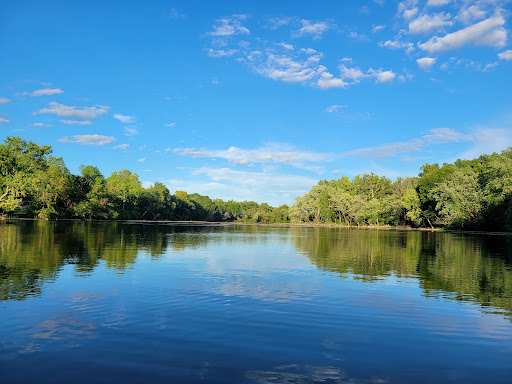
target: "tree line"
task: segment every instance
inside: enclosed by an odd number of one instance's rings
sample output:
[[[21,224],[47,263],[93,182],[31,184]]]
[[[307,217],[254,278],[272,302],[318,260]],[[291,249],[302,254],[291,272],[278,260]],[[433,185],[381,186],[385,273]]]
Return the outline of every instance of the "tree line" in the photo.
[[[173,195],[164,184],[157,182],[148,188],[144,188],[137,175],[127,170],[118,171],[105,178],[97,167],[81,165],[79,175],[70,174],[62,158],[53,157],[51,146],[41,146],[17,137],[7,137],[0,147],[0,214],[6,217],[67,218],[119,220],[170,220],[247,221],[265,223],[334,223],[351,226],[378,225],[425,227],[444,226],[454,228],[494,230],[512,230],[512,148],[471,160],[458,160],[451,164],[425,164],[417,177],[398,178],[394,181],[372,173],[359,175],[351,179],[345,175],[335,180],[322,180],[307,193],[297,198],[292,206],[272,207],[266,203],[227,201],[178,190]]]

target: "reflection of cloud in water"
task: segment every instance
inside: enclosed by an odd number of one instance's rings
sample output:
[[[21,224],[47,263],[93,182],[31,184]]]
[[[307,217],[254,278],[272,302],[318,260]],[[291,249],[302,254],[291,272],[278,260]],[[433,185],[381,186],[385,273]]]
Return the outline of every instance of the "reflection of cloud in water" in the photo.
[[[298,283],[283,281],[273,281],[255,276],[251,277],[246,277],[234,276],[226,278],[226,282],[220,287],[220,294],[228,296],[234,296],[249,297],[255,299],[276,302],[284,302],[294,300],[307,299],[311,299],[310,294],[305,292],[301,294],[301,288]]]
[[[382,378],[366,379],[360,379],[348,378],[345,373],[336,367],[324,366],[313,366],[293,364],[292,365],[280,366],[268,371],[260,370],[248,371],[245,376],[248,383],[261,384],[302,384],[325,383],[368,383],[385,383],[388,381]]]
[[[55,319],[41,321],[34,327],[31,335],[33,340],[24,348],[24,352],[33,352],[41,350],[41,343],[50,342],[53,340],[65,340],[65,342],[72,346],[78,346],[85,339],[95,338],[97,336],[96,327],[93,323],[87,322],[72,316],[61,316]]]

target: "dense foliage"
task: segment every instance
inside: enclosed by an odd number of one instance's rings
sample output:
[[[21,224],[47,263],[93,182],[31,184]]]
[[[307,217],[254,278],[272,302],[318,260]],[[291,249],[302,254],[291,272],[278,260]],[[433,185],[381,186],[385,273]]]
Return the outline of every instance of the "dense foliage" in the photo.
[[[196,193],[190,194],[184,191],[176,191],[173,196],[165,185],[157,182],[149,188],[143,188],[137,174],[124,170],[112,173],[111,177],[105,178],[97,167],[84,165],[80,167],[80,175],[74,175],[69,172],[62,159],[53,157],[50,146],[41,146],[17,137],[8,137],[0,147],[0,212],[3,216],[18,217],[101,219],[172,220],[202,220],[211,221],[240,220],[270,223],[288,221],[288,205],[274,208],[265,203],[261,204],[251,201],[238,202],[232,201],[214,200]]]
[[[105,178],[96,166],[80,166],[80,175],[71,174],[61,158],[52,157],[51,146],[41,146],[17,137],[8,137],[0,147],[0,212],[3,216],[52,218],[167,220],[246,221],[266,223],[286,222],[311,223],[335,223],[354,226],[369,225],[407,225],[415,227],[445,226],[455,228],[495,230],[512,230],[512,147],[499,154],[483,155],[473,160],[458,160],[452,164],[425,164],[418,177],[398,178],[393,182],[389,179],[372,173],[359,175],[350,180],[346,175],[336,180],[322,180],[307,193],[297,199],[292,206],[272,207],[265,203],[227,201],[178,190],[173,196],[166,186],[158,182],[145,189],[136,174],[124,169]]]

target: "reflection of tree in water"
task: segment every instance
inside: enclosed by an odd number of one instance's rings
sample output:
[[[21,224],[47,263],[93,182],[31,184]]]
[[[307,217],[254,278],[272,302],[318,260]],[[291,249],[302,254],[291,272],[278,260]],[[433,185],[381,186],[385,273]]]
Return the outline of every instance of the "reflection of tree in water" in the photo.
[[[7,221],[0,223],[0,300],[16,299],[21,300],[30,295],[39,294],[43,283],[55,279],[59,271],[64,265],[73,264],[78,276],[84,276],[91,272],[100,261],[104,261],[106,266],[121,271],[125,270],[134,263],[139,252],[143,252],[155,257],[164,253],[167,247],[168,239],[161,227],[154,225],[125,225],[118,223],[16,221]]]
[[[485,306],[490,305],[512,312],[512,238],[508,236],[486,236],[425,232],[387,231],[347,229],[311,228],[297,228],[295,234],[301,234],[293,239],[298,250],[305,253],[316,266],[323,270],[342,274],[353,273],[358,278],[370,281],[394,274],[399,277],[418,277],[426,296],[438,296],[448,292],[448,297],[463,300],[475,300]]]

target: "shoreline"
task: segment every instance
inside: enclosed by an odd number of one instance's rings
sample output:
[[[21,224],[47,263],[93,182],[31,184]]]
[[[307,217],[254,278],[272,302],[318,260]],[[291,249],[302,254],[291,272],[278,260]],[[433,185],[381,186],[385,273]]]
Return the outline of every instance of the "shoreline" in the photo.
[[[416,228],[405,226],[374,225],[356,226],[350,226],[332,223],[267,223],[245,222],[223,222],[175,220],[94,220],[72,219],[61,219],[47,220],[35,218],[8,218],[2,217],[0,221],[50,221],[93,222],[137,224],[170,224],[186,226],[228,226],[232,225],[249,226],[284,227],[311,228],[334,228],[354,230],[386,230],[409,231],[433,232],[478,235],[506,235],[511,236],[512,232],[500,231],[466,230],[447,229],[438,227],[434,228]]]

